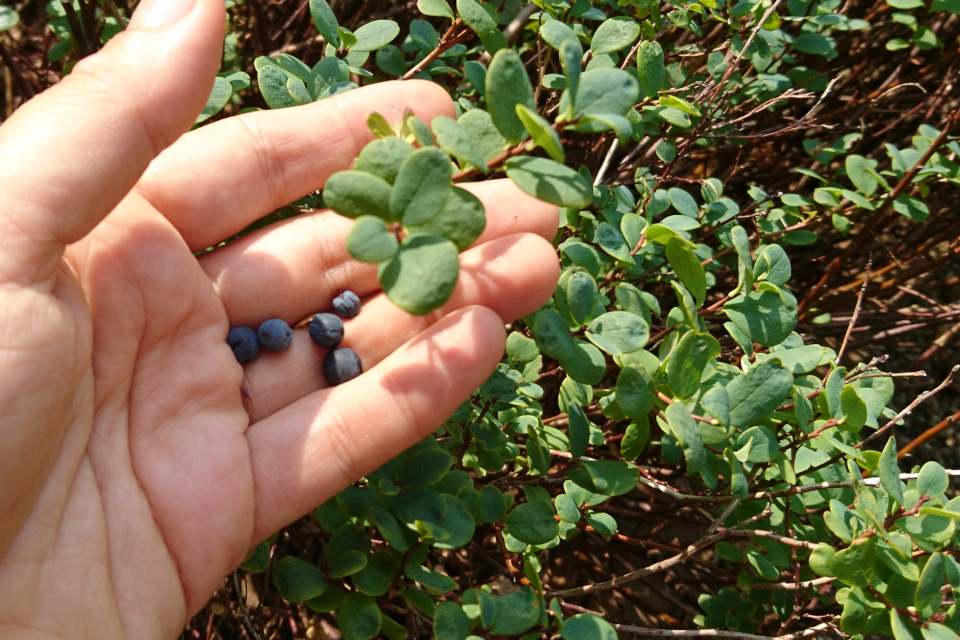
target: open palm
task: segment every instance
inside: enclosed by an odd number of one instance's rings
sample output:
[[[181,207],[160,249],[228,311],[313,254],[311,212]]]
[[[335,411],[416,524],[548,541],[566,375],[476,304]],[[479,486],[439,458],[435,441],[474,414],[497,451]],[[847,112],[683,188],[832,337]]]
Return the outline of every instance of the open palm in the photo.
[[[219,0],[200,0],[183,18],[162,27],[141,16],[103,51],[79,64],[70,78],[19,110],[0,132],[0,407],[0,637],[170,638],[199,609],[248,548],[435,429],[491,371],[503,351],[503,323],[532,311],[552,292],[557,266],[547,239],[556,231],[556,209],[528,198],[507,183],[492,181],[473,188],[487,207],[488,229],[461,258],[461,280],[446,307],[425,318],[410,317],[378,294],[374,268],[349,260],[342,243],[351,222],[327,211],[305,215],[268,227],[195,258],[194,252],[220,243],[269,211],[319,188],[332,172],[346,168],[368,138],[365,117],[374,109],[393,119],[408,105],[424,120],[453,111],[447,95],[430,83],[389,84],[362,89],[300,108],[240,116],[180,137],[205,101],[219,55],[224,8]],[[320,375],[321,351],[298,329],[291,349],[240,368],[224,341],[228,328],[280,317],[292,323],[329,307],[332,297],[347,287],[366,297],[361,315],[347,322],[345,343],[358,351],[367,370],[360,378],[328,390]]]

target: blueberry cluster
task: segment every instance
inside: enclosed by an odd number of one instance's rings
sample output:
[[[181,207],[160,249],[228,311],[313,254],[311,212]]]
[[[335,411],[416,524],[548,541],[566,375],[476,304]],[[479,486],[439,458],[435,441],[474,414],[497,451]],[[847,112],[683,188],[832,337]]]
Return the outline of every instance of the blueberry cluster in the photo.
[[[359,376],[362,371],[361,361],[358,354],[350,348],[337,348],[344,336],[343,318],[352,318],[359,314],[361,307],[359,296],[351,291],[345,291],[333,300],[333,313],[318,313],[312,318],[307,327],[312,341],[322,348],[329,350],[322,363],[323,374],[329,385],[337,385]],[[261,349],[274,352],[282,352],[291,345],[293,333],[291,328],[283,319],[273,318],[263,322],[257,331],[249,327],[237,327],[230,330],[227,341],[240,365],[248,364],[258,357]]]

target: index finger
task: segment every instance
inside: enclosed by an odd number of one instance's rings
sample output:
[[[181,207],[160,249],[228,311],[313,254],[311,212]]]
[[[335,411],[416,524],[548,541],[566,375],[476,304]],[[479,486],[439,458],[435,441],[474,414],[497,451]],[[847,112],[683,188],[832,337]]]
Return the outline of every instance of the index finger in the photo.
[[[399,121],[408,107],[426,123],[437,115],[454,115],[453,103],[446,91],[430,81],[412,81],[379,83],[333,96],[304,106],[250,113],[220,121],[185,135],[156,159],[138,184],[138,190],[176,226],[192,250],[201,250],[237,233],[261,217],[320,188],[332,173],[348,168],[366,143],[375,137],[365,122],[372,112],[380,112],[390,123]]]

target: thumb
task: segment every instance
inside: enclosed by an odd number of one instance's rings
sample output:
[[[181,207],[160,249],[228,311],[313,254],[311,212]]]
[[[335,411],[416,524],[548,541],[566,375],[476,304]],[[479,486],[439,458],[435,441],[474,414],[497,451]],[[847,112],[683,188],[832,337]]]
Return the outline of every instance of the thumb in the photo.
[[[22,106],[0,129],[0,280],[28,284],[52,279],[64,246],[82,238],[125,197],[153,158],[189,129],[206,102],[220,61],[225,23],[224,0],[142,0],[126,30],[113,38],[101,51],[80,61],[63,81]]]

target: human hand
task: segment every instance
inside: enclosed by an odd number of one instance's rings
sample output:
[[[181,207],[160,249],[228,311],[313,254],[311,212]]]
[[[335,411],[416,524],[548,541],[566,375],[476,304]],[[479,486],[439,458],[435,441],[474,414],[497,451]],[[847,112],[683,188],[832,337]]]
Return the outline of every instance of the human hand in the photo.
[[[503,353],[504,323],[535,310],[552,292],[558,269],[549,240],[557,229],[557,208],[530,199],[504,180],[472,186],[487,208],[488,226],[476,244],[461,255],[461,278],[449,303],[429,317],[411,317],[378,294],[375,268],[350,260],[342,242],[351,222],[327,211],[301,216],[257,231],[196,259],[193,253],[231,237],[264,214],[322,186],[329,174],[346,167],[370,136],[364,121],[373,109],[395,120],[408,105],[424,120],[454,113],[449,97],[432,83],[391,83],[355,90],[304,107],[233,117],[184,135],[207,98],[221,52],[224,12],[221,0],[143,0],[129,28],[99,53],[80,62],[65,81],[24,105],[0,130],[0,504],[0,637],[172,638],[253,545],[432,431],[488,376]],[[321,351],[298,329],[291,349],[240,368],[225,341],[228,328],[280,316],[292,323],[327,307],[338,291],[347,288],[369,297],[360,316],[348,322],[346,343],[359,352],[368,371],[346,384],[327,390],[320,374]]]

